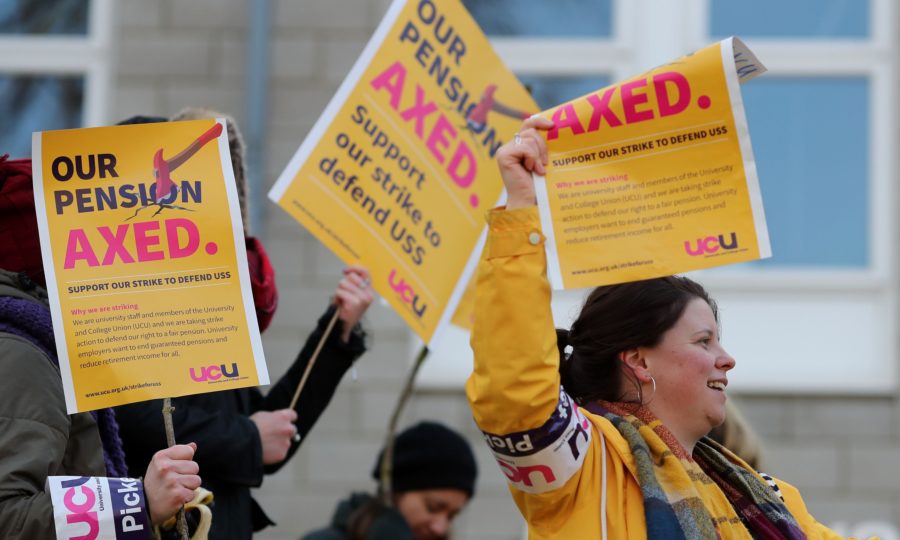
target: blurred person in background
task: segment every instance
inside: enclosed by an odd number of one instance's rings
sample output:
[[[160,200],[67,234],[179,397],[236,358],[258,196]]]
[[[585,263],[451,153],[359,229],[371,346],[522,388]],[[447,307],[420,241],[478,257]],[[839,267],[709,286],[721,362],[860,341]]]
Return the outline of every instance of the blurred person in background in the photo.
[[[725,418],[724,422],[710,431],[708,437],[736,454],[755,470],[761,470],[763,463],[763,452],[759,437],[746,419],[732,400],[727,400],[726,405]]]
[[[473,495],[477,474],[477,467],[470,445],[461,435],[439,423],[422,422],[403,431],[396,437],[391,468],[392,493],[390,506],[385,504],[380,496],[360,492],[339,503],[329,526],[306,534],[301,540],[439,540],[449,538],[452,521],[464,508]],[[380,477],[383,448],[373,466],[372,476],[379,484],[378,492],[383,493]]]

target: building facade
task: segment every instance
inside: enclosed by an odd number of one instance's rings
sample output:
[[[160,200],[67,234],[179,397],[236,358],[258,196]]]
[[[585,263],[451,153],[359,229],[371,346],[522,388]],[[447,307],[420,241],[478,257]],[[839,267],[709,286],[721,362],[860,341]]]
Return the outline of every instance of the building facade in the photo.
[[[738,360],[732,394],[764,441],[766,470],[799,486],[815,516],[847,535],[900,539],[900,403],[897,398],[899,280],[896,213],[900,208],[895,151],[900,140],[898,43],[900,12],[892,0],[762,0],[743,6],[721,0],[464,0],[506,62],[532,90],[542,108],[595,90],[733,34],[741,36],[771,72],[745,86],[744,97],[775,255],[767,261],[697,273],[721,303],[725,344]],[[390,0],[125,0],[13,1],[0,10],[0,109],[4,114],[0,152],[29,155],[31,131],[108,124],[136,114],[172,115],[185,106],[203,106],[231,113],[243,128],[251,151],[252,233],[262,237],[275,264],[281,296],[279,312],[263,339],[271,375],[282,374],[325,306],[340,277],[341,262],[264,196],[359,55]],[[345,380],[324,416],[290,466],[268,479],[256,495],[278,525],[259,538],[286,540],[328,522],[335,502],[352,490],[372,490],[369,472],[406,372],[419,345],[387,305],[373,305],[367,318],[372,337],[371,350],[358,364],[356,380]],[[457,522],[456,539],[522,539],[523,526],[499,472],[472,421],[461,386],[472,363],[463,335],[456,335],[429,358],[418,389],[400,422],[405,425],[424,418],[441,419],[471,436],[482,469],[475,500]],[[560,293],[554,310],[563,325],[576,309],[584,291]]]

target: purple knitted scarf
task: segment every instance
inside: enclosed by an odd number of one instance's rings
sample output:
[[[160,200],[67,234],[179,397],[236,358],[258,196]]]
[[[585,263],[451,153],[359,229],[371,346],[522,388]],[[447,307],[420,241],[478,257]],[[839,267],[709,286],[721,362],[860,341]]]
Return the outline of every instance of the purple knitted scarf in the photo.
[[[58,362],[50,312],[45,305],[29,300],[4,296],[0,296],[0,331],[15,335],[27,340],[45,353],[58,368]],[[90,412],[98,424],[107,474],[112,477],[128,477],[128,472],[121,439],[119,435],[119,427],[113,410],[108,408]]]

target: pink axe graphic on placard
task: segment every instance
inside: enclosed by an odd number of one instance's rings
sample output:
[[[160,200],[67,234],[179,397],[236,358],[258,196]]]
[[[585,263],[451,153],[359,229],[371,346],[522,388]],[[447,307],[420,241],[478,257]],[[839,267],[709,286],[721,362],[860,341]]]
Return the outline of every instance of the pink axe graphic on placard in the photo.
[[[479,133],[486,127],[488,113],[492,111],[510,117],[523,120],[529,118],[531,114],[508,106],[501,103],[494,98],[494,94],[497,89],[497,85],[493,84],[489,84],[485,89],[478,104],[472,108],[467,116],[466,120],[469,127],[474,133]]]
[[[177,168],[190,158],[206,144],[212,140],[216,139],[222,132],[222,125],[217,123],[196,139],[193,143],[169,160],[163,159],[163,148],[158,149],[153,158],[154,174],[156,178],[156,195],[155,199],[158,204],[168,197],[173,191],[177,193],[177,186],[171,179],[170,174]]]
[[[153,202],[145,202],[144,206],[137,208],[132,216],[128,217],[125,221],[131,220],[138,215],[140,211],[151,206],[159,206],[158,210],[152,215],[156,216],[165,208],[192,211],[191,209],[173,205],[175,197],[179,190],[177,184],[171,179],[171,173],[198,152],[202,147],[222,134],[223,128],[221,124],[216,123],[193,142],[186,148],[168,160],[163,157],[163,149],[161,148],[156,151],[153,158],[153,172],[155,179],[155,194]]]

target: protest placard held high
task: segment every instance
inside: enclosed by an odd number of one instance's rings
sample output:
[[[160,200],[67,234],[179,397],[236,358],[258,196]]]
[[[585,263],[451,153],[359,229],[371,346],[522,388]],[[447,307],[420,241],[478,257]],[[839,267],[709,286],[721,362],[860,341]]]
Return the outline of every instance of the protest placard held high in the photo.
[[[542,224],[547,241],[549,279],[555,288],[575,288],[630,281],[768,257],[770,247],[750,139],[740,93],[740,84],[766,71],[739,39],[731,38],[632,78],[542,112],[556,124],[547,134],[549,157],[546,179],[536,182]]]
[[[34,193],[54,329],[68,412],[72,413],[139,401],[258,385],[268,382],[249,280],[242,226],[223,119],[121,126],[35,133],[33,139]]]
[[[498,201],[502,186],[493,156],[501,144],[512,137],[523,119],[538,109],[524,88],[498,58],[485,37],[458,0],[439,2],[431,0],[395,0],[367,47],[336,94],[271,191],[270,196],[347,264],[360,262],[371,270],[374,287],[424,341],[430,341],[439,327],[448,320],[465,284],[460,282],[484,227],[483,214]]]

